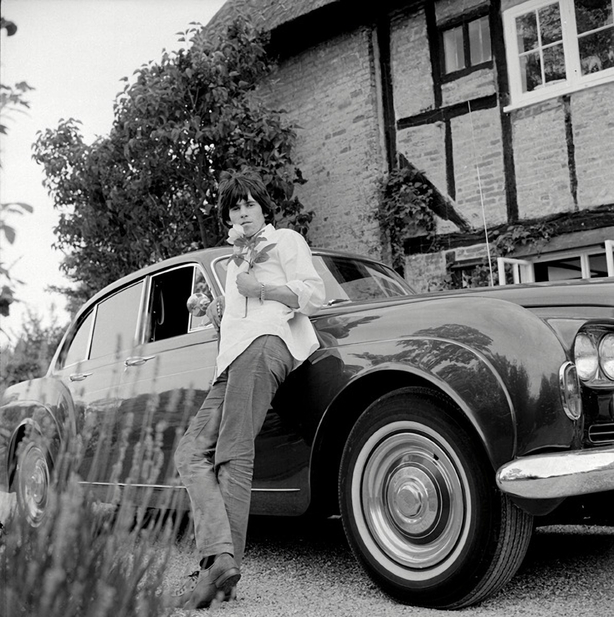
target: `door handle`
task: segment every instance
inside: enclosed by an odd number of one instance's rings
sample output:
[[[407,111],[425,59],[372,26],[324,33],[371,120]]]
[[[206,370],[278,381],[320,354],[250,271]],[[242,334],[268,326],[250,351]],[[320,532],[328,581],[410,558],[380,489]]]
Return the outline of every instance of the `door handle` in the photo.
[[[73,381],[82,381],[84,380],[92,374],[91,372],[87,373],[74,373],[69,376],[70,380]]]
[[[157,356],[143,356],[129,357],[124,361],[125,367],[136,366],[140,366],[144,364],[148,361],[155,358]]]

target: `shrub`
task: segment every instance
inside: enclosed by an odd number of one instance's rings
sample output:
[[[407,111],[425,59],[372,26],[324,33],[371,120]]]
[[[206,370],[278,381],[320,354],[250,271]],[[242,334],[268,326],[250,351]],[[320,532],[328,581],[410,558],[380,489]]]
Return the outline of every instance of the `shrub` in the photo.
[[[95,502],[85,488],[76,472],[87,445],[79,437],[64,446],[53,469],[53,484],[46,516],[38,527],[31,527],[22,517],[13,516],[6,526],[6,533],[0,545],[0,579],[3,583],[0,607],[11,617],[151,617],[167,613],[161,592],[165,571],[177,533],[172,517],[148,516],[150,510],[142,503],[135,507],[130,488],[130,479],[121,493],[117,484],[114,503],[105,505]],[[141,459],[134,467],[151,469],[159,459],[159,440],[146,428],[136,450],[141,453]],[[97,446],[107,448],[111,441],[101,435]]]

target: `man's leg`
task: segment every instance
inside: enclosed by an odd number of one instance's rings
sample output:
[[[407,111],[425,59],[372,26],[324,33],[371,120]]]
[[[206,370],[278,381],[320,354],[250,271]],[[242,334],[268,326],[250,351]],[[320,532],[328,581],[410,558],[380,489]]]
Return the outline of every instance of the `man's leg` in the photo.
[[[244,552],[250,504],[255,448],[255,439],[261,429],[275,393],[293,367],[293,359],[285,344],[279,337],[267,335],[257,338],[229,367],[223,411],[215,456],[219,487],[222,494],[229,520],[235,559],[240,566]]]
[[[207,608],[216,597],[230,598],[240,575],[239,568],[233,557],[232,537],[223,497],[220,491],[214,464],[214,455],[218,437],[226,387],[226,375],[222,375],[212,387],[202,406],[192,420],[186,432],[180,441],[175,452],[175,463],[190,497],[197,549],[201,557],[201,568],[195,588],[185,588],[178,594],[173,594],[166,597],[167,606],[190,608]]]
[[[233,554],[232,538],[223,497],[220,491],[214,465],[215,449],[217,443],[226,387],[226,375],[222,375],[212,387],[206,399],[190,423],[189,427],[177,446],[174,457],[177,469],[190,497],[195,533],[196,546],[201,557],[227,552]]]

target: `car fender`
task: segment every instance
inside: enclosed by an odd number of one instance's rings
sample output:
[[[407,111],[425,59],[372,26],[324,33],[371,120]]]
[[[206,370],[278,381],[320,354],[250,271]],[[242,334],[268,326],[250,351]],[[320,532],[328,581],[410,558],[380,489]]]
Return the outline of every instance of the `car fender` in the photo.
[[[360,372],[348,383],[348,387],[353,387],[364,378],[379,378],[385,373],[403,374],[410,379],[409,383],[443,394],[450,399],[472,426],[482,442],[494,468],[511,457],[517,448],[516,413],[507,387],[487,357],[467,347],[451,341],[422,338],[405,339],[416,350],[427,346],[438,355],[437,365],[430,362],[420,362],[410,365],[406,363],[383,363]],[[480,389],[471,386],[476,383],[466,379],[465,371],[457,367],[449,367],[445,357],[453,351],[458,355],[474,361],[472,371],[474,375],[479,374]],[[454,370],[459,371],[457,376],[450,375]],[[489,400],[483,400],[486,392]],[[491,413],[494,409],[498,413]]]
[[[319,353],[323,355],[335,354],[342,362],[346,378],[322,414],[315,436],[316,442],[323,438],[333,414],[348,413],[347,400],[366,402],[364,409],[378,397],[369,399],[369,392],[375,391],[379,397],[389,391],[378,387],[378,381],[395,386],[426,385],[450,398],[475,429],[495,469],[516,456],[536,450],[569,448],[578,436],[579,426],[564,415],[559,388],[559,369],[569,358],[552,328],[530,311],[506,300],[469,297],[459,298],[422,298],[398,303],[381,311],[372,305],[340,315],[324,314],[315,322],[319,332],[328,334],[327,345]],[[331,335],[342,331],[344,336],[331,345]],[[390,379],[391,372],[407,379]],[[343,329],[336,323],[343,318]]]

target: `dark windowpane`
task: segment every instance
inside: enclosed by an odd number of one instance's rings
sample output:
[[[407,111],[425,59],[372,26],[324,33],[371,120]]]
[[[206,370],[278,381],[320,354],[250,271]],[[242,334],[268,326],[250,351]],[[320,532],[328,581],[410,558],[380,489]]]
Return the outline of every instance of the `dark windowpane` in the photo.
[[[194,276],[194,266],[189,266],[174,269],[156,276],[152,278],[151,293],[149,304],[149,324],[147,341],[159,341],[188,333],[190,317],[187,307],[187,301],[192,292],[192,288]]]
[[[489,23],[488,17],[486,16],[468,23],[470,53],[471,65],[476,65],[491,60],[491,45]]]
[[[600,255],[591,255],[589,258],[590,271],[591,273],[591,278],[596,277],[608,277],[607,262],[605,254]]]
[[[547,6],[539,10],[539,18],[541,38],[541,45],[543,46],[562,41],[562,28],[559,3],[555,3]]]
[[[578,35],[584,33],[597,29],[605,27],[613,24],[613,11],[612,0],[575,0],[574,4],[575,6],[576,23]]]
[[[580,37],[578,41],[582,71],[582,75],[585,75],[605,70],[614,66],[614,27],[610,28]]]
[[[463,28],[460,26],[455,28],[450,29],[443,32],[444,56],[444,67],[445,73],[451,73],[465,68],[464,50],[463,41]]]
[[[96,358],[120,351],[130,350],[135,342],[136,329],[140,306],[141,293],[143,284],[139,283],[117,293],[99,304],[97,312],[90,358]]]
[[[541,60],[539,52],[534,52],[520,57],[520,62],[522,85],[523,92],[530,92],[543,85],[541,71]]]
[[[516,18],[516,27],[518,47],[520,53],[532,50],[538,47],[537,23],[536,14],[532,12]]]
[[[545,77],[546,83],[550,83],[566,79],[565,60],[563,48],[562,44],[560,45],[555,45],[544,49],[543,56]]]
[[[579,257],[571,258],[549,262],[543,265],[547,268],[547,277],[545,280],[553,281],[575,279],[582,279],[582,274],[581,261]]]

